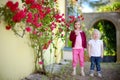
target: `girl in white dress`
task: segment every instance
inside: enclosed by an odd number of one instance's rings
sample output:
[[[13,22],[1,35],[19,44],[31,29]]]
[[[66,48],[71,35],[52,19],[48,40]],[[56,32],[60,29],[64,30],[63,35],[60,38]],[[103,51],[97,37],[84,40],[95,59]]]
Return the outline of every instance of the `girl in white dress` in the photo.
[[[90,59],[91,64],[90,67],[90,76],[92,76],[93,78],[94,74],[94,69],[96,65],[97,72],[99,77],[102,77],[101,70],[100,61],[101,63],[101,58],[103,58],[103,42],[104,41],[100,40],[100,31],[96,29],[95,28],[92,35],[92,39],[90,41],[89,39],[88,46],[88,51]]]

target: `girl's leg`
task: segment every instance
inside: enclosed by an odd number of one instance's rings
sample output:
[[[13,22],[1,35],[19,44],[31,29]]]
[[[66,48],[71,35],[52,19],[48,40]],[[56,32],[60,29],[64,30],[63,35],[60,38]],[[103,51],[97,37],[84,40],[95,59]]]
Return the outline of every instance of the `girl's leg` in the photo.
[[[91,61],[90,70],[90,76],[94,76],[94,72],[95,62],[95,57],[91,56],[90,61]]]
[[[85,76],[84,69],[84,49],[79,49],[79,58],[80,62],[79,60],[80,64],[81,70],[81,75],[84,76]]]
[[[79,60],[80,64],[80,67],[84,67],[84,49],[79,49],[79,58],[80,62]]]
[[[72,75],[76,75],[76,67],[73,67],[73,70]]]
[[[99,77],[102,77],[101,70],[100,61],[101,63],[101,57],[96,57],[96,66],[97,72]]]
[[[101,63],[101,57],[96,57],[96,68],[99,73],[101,70],[100,61]]]
[[[84,67],[81,67],[81,75],[84,76],[85,76]]]
[[[76,68],[78,60],[78,50],[77,49],[73,49],[72,51],[73,57],[72,63],[73,69],[72,75],[76,75]]]

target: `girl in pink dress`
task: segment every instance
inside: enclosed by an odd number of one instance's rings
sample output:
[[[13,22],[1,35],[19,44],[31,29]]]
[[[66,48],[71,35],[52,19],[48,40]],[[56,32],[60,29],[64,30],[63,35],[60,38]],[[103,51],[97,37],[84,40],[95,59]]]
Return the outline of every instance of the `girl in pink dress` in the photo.
[[[72,55],[73,53],[72,64],[73,70],[72,75],[76,75],[76,67],[79,60],[80,64],[81,70],[81,75],[84,76],[85,76],[84,69],[84,48],[86,48],[86,42],[87,44],[86,40],[86,36],[84,32],[83,30],[82,32],[82,27],[80,23],[80,21],[75,21],[74,24],[74,29],[75,30],[71,31],[70,36],[69,38],[72,43]]]

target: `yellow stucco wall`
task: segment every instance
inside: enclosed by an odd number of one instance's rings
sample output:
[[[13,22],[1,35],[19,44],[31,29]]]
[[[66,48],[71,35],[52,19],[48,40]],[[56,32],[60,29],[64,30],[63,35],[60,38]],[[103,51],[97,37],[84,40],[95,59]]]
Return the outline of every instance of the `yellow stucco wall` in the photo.
[[[57,39],[55,42],[56,46],[57,46],[57,50],[55,50],[55,54],[53,55],[57,56],[55,58],[55,62],[58,63],[61,61],[62,57],[62,53],[61,49],[63,48],[65,44],[61,39]],[[58,9],[60,10],[60,13],[65,15],[65,0],[58,0],[58,7],[59,5]]]
[[[15,35],[14,34],[12,31],[8,31],[5,29],[5,25],[3,21],[0,21],[0,80],[19,80],[33,72],[34,66],[34,57],[33,52],[31,48],[28,44],[28,39],[26,35],[24,38],[21,38]],[[0,3],[1,4],[5,4],[8,0],[1,0]],[[15,1],[19,1],[17,0],[12,0]],[[22,0],[18,0],[20,1]]]
[[[22,38],[19,37],[15,35],[14,34],[12,31],[8,31],[5,29],[5,25],[3,21],[0,21],[0,80],[19,80],[27,76],[33,72],[34,68],[34,53],[32,49],[28,44],[29,40],[28,41],[28,36],[26,35]],[[58,40],[57,45],[58,49],[55,54],[53,49],[53,53],[50,53],[48,49],[45,53],[46,63],[49,64],[53,63],[54,62],[58,62],[56,63],[60,62],[61,58],[61,49],[63,46],[65,44],[60,42],[62,41]],[[65,0],[58,0],[60,12],[62,13],[66,13],[65,12],[64,4]],[[5,4],[8,0],[1,0],[0,3],[1,4]],[[55,58],[54,60],[54,54],[58,55],[57,56],[56,60]],[[11,0],[15,2],[15,1],[19,1],[19,2],[22,0]]]
[[[2,21],[0,24],[0,78],[4,78],[2,79],[0,79],[1,80],[17,80],[24,77],[25,76],[29,75],[33,70],[34,66],[34,59],[33,52],[31,48],[28,44],[28,40],[26,35],[24,38],[22,38],[15,36],[13,32],[12,31],[8,31],[3,27],[5,26]]]

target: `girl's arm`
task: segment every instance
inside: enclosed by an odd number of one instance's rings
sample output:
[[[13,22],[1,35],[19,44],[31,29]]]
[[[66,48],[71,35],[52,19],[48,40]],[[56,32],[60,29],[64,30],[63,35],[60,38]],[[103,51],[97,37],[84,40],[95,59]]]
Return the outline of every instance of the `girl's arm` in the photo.
[[[69,37],[70,41],[75,41],[76,37],[74,30],[73,32],[72,30]]]
[[[101,46],[101,50],[102,54],[101,52],[101,58],[103,58],[104,52],[103,42],[102,42]]]
[[[91,50],[91,46],[88,42],[88,51],[89,57],[91,57],[91,53],[90,55]]]

